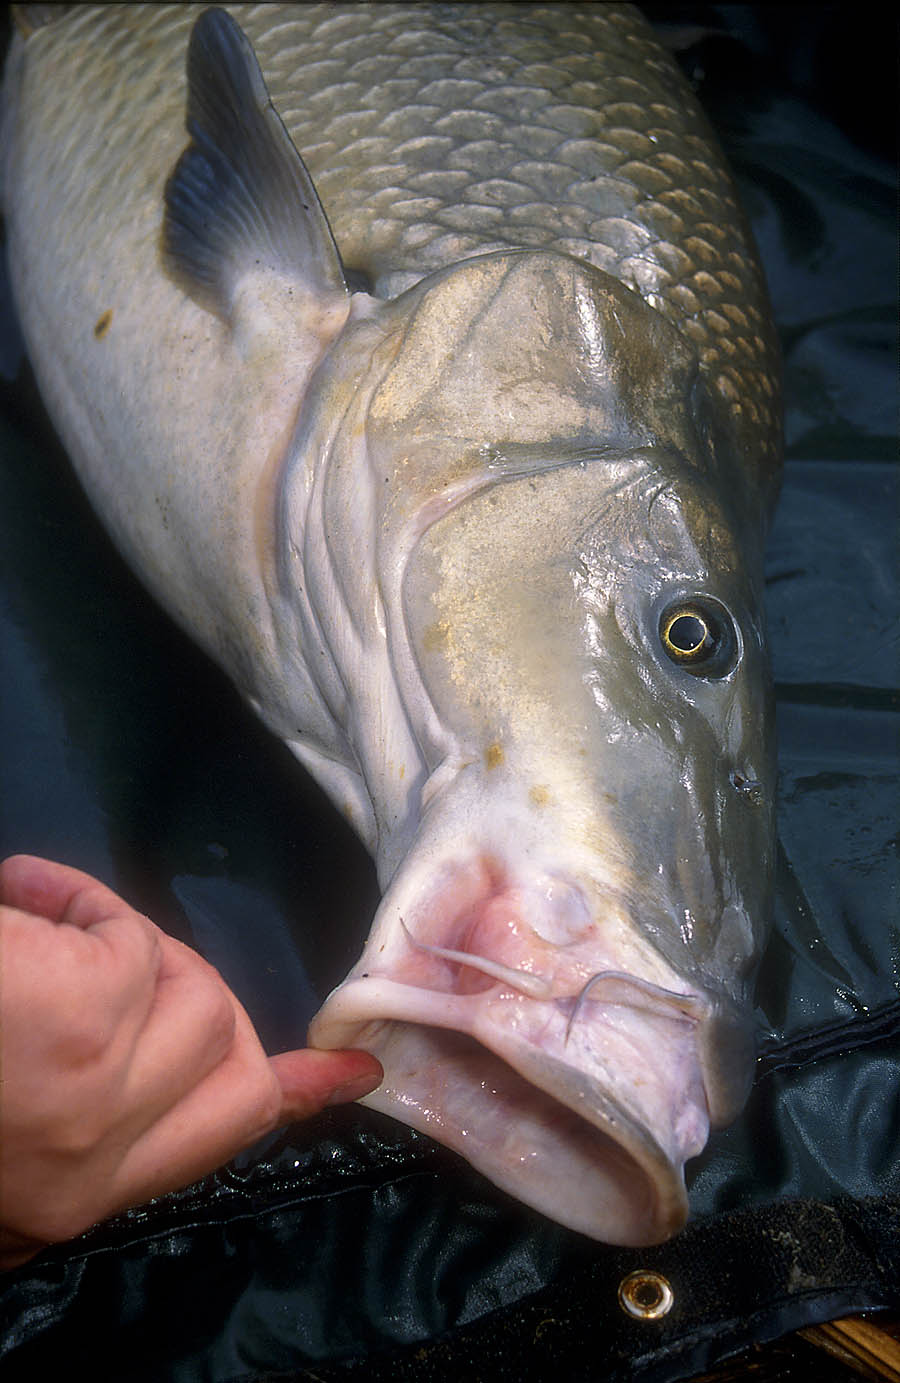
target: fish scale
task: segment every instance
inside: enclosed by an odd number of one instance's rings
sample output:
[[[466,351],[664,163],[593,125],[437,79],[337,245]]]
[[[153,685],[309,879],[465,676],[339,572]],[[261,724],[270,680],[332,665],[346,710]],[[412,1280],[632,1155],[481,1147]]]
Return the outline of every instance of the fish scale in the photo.
[[[342,62],[341,75],[306,107],[296,99],[304,84],[303,72],[284,79],[294,98],[279,109],[309,168],[348,262],[372,271],[379,290],[392,295],[430,270],[469,254],[510,247],[555,249],[576,255],[615,275],[683,329],[697,347],[701,363],[738,420],[746,445],[768,477],[779,456],[778,356],[759,268],[746,235],[732,231],[742,220],[729,175],[707,157],[711,133],[699,112],[680,101],[680,72],[652,41],[641,17],[627,6],[490,6],[491,14],[465,15],[466,6],[438,6],[425,24],[419,7],[387,7],[374,23],[383,49],[373,57],[371,35],[348,33],[353,16],[342,16],[336,27],[347,34],[325,62]],[[274,93],[293,51],[327,49],[336,23],[311,11],[260,37],[258,52]],[[384,112],[383,91],[390,81],[403,82],[406,109]],[[351,104],[346,126],[329,124],[344,101]],[[327,107],[330,137],[322,141],[316,116]],[[318,85],[323,73],[314,60],[309,75]],[[522,37],[523,9],[534,34]],[[247,12],[247,33],[253,36],[255,11]]]
[[[369,275],[378,293],[391,297],[429,272],[470,255],[511,248],[551,249],[573,254],[616,276],[679,327],[697,348],[700,365],[736,429],[742,454],[754,459],[766,503],[773,497],[780,444],[779,357],[761,274],[727,170],[708,158],[712,135],[700,110],[681,101],[681,75],[634,8],[612,5],[412,6],[386,4],[336,13],[331,5],[298,6],[274,23],[270,5],[229,7],[254,45],[275,106],[312,175],[346,264]],[[80,9],[36,35],[74,82],[104,82],[118,146],[150,152],[135,93],[164,103],[159,122],[184,110],[184,71],[172,69],[170,42],[189,29],[203,6],[160,7],[123,25],[120,6]],[[168,168],[157,165],[150,153],[146,191],[155,195]]]

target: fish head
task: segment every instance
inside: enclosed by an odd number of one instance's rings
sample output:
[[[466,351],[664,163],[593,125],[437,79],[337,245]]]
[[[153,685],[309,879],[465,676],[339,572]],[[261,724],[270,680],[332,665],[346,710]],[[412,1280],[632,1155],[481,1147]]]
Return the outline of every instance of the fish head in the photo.
[[[476,775],[486,814],[512,833],[507,851],[566,857],[599,915],[611,899],[669,969],[705,992],[720,1011],[745,1008],[770,906],[774,767],[770,686],[761,609],[723,511],[706,484],[686,472],[677,459],[637,455],[575,462],[484,488],[422,534],[406,570],[404,613],[429,699],[443,727],[452,727],[451,772]],[[709,1093],[715,1123],[732,1117],[728,1078]],[[447,760],[437,767],[439,793],[450,799]]]
[[[500,1185],[558,1220],[610,1243],[651,1244],[676,1231],[687,1213],[682,1166],[744,1104],[752,1071],[751,986],[770,906],[774,770],[757,533],[727,482],[729,461],[692,350],[652,308],[600,271],[559,256],[509,256],[470,268],[477,292],[422,302],[368,407],[368,443],[390,482],[404,466],[418,479],[395,489],[395,515],[385,519],[383,586],[402,700],[426,764],[414,841],[393,872],[363,956],[314,1021],[310,1039],[319,1046],[358,1045],[376,1052],[387,1073],[381,1090],[366,1100],[447,1142]]]

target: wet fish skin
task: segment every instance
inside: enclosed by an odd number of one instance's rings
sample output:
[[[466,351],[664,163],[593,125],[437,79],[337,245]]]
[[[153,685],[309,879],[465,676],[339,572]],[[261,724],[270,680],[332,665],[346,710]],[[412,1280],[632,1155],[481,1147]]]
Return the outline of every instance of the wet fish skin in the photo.
[[[680,327],[696,347],[703,372],[717,380],[741,434],[745,467],[759,477],[768,504],[777,492],[781,441],[778,347],[760,266],[733,183],[701,108],[688,94],[683,77],[634,7],[623,5],[280,5],[229,5],[255,48],[272,99],[317,186],[347,269],[361,271],[386,298],[464,255],[511,247],[553,249],[576,255],[619,278]],[[184,64],[175,59],[203,5],[157,6],[143,15],[122,6],[23,6],[27,10],[72,9],[70,16],[37,32],[48,64],[65,66],[66,82],[42,93],[43,119],[56,136],[58,191],[77,215],[76,184],[114,214],[118,196],[106,168],[121,149],[140,148],[140,176],[159,216],[158,189],[183,145]],[[112,150],[84,142],[67,113],[75,102],[93,104],[98,83],[104,88],[104,116],[115,136]],[[145,114],[152,100],[159,138],[147,147]]]
[[[8,66],[4,142],[11,267],[31,356],[49,407],[94,501],[131,563],[345,809],[375,853],[386,896],[363,956],[312,1027],[320,1045],[372,1045],[389,1073],[375,1103],[443,1137],[515,1194],[585,1232],[617,1242],[651,1242],[675,1230],[687,1210],[680,1166],[743,1101],[749,1068],[745,1017],[771,886],[773,766],[761,600],[760,545],[778,480],[777,356],[760,274],[725,170],[677,71],[627,7],[232,6],[258,54],[269,92],[313,179],[349,277],[374,289],[349,298],[328,269],[327,235],[312,213],[299,259],[219,273],[218,298],[160,258],[165,192],[184,148],[184,48],[200,7],[79,7],[16,44]],[[672,666],[658,645],[664,612],[700,593],[734,623],[735,665],[709,679]],[[479,954],[504,968],[506,983],[477,970]],[[472,953],[471,968],[439,952]]]

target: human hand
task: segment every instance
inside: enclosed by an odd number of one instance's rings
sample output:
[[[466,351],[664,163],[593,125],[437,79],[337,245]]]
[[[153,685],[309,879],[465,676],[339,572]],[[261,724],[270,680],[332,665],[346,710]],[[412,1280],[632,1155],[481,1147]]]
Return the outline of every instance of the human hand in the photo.
[[[327,1104],[353,1100],[377,1087],[382,1074],[378,1061],[363,1051],[292,1051],[267,1059],[246,1012],[211,965],[128,906],[111,890],[79,870],[32,857],[15,855],[0,864],[0,1269],[18,1266],[47,1244],[72,1238],[102,1218],[198,1179],[274,1128],[311,1115]]]

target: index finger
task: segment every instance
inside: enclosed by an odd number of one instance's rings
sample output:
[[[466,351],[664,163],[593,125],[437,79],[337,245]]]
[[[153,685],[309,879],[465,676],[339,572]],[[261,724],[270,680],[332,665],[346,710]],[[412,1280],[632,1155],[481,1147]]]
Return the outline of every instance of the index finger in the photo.
[[[85,928],[134,912],[114,891],[91,876],[73,867],[31,855],[15,855],[0,863],[0,901],[21,911],[47,918],[53,922]]]

